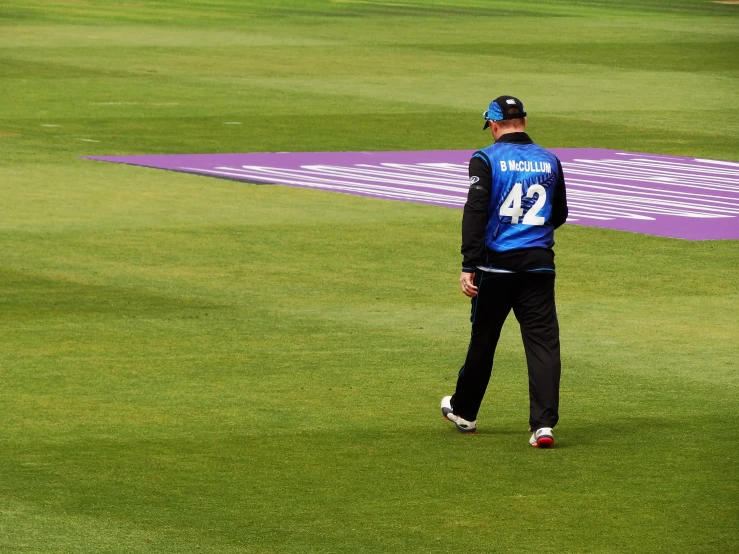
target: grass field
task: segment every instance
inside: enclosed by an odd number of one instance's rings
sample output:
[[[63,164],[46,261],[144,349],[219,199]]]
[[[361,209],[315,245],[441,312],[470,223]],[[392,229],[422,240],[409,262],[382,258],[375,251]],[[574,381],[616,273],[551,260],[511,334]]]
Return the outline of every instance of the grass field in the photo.
[[[518,94],[527,106],[532,137],[547,147],[596,147],[739,160],[739,6],[692,0],[503,2],[475,0],[334,1],[141,0],[137,2],[5,0],[0,4],[0,333],[0,553],[244,553],[739,552],[739,412],[738,241],[690,242],[572,226],[557,231],[558,299],[564,362],[561,416],[555,450],[528,448],[526,366],[514,319],[504,331],[489,392],[479,417],[477,437],[461,436],[438,415],[438,399],[451,392],[467,346],[469,302],[457,290],[460,211],[276,186],[265,186],[80,160],[83,155],[276,151],[475,149],[487,144],[480,113],[497,94]]]

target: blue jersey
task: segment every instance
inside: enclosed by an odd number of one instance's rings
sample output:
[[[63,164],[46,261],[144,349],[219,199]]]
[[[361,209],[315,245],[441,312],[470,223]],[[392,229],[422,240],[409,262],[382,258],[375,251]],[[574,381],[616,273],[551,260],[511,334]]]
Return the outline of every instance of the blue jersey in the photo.
[[[473,157],[480,157],[490,168],[492,182],[487,213],[488,220],[485,232],[485,245],[491,252],[505,252],[513,250],[535,248],[551,248],[554,243],[554,226],[551,221],[555,194],[558,182],[563,181],[560,164],[555,155],[533,142],[498,142],[475,153]]]

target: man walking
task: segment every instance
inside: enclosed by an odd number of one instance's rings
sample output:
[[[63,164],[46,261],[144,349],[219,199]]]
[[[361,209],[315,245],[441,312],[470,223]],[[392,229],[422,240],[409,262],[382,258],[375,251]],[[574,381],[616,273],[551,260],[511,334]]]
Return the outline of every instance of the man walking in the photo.
[[[527,361],[529,381],[531,446],[550,447],[554,444],[553,429],[558,420],[559,388],[561,367],[559,333],[554,294],[555,272],[553,231],[566,221],[568,213],[564,178],[561,164],[555,155],[534,143],[524,131],[527,120],[522,101],[510,96],[501,96],[492,101],[483,115],[486,121],[484,129],[491,128],[494,144],[475,153],[469,163],[470,186],[462,223],[462,248],[463,262],[460,283],[462,292],[471,298],[471,340],[464,364],[460,370],[454,395],[444,397],[441,402],[442,414],[463,433],[476,432],[476,418],[492,372],[494,354],[503,324],[512,309],[519,323]]]

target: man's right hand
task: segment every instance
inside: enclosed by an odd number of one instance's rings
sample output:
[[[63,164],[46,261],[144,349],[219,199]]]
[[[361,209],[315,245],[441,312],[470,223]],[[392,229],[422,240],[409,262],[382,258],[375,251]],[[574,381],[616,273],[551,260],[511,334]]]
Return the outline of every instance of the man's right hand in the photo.
[[[463,293],[467,296],[471,298],[477,296],[478,287],[474,285],[474,281],[475,273],[462,272],[459,280],[461,289]]]

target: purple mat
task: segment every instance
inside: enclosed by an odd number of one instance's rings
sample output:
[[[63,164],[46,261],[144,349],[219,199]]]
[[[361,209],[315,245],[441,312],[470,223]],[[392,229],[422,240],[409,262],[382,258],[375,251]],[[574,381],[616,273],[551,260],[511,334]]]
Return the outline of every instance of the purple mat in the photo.
[[[739,163],[725,161],[633,153],[602,149],[552,149],[562,162],[566,178],[570,216],[568,223],[693,240],[718,239],[739,239]],[[89,159],[130,164],[251,182],[279,184],[380,198],[460,208],[464,205],[468,188],[467,163],[473,151],[443,151],[276,153],[119,156],[93,157]]]

